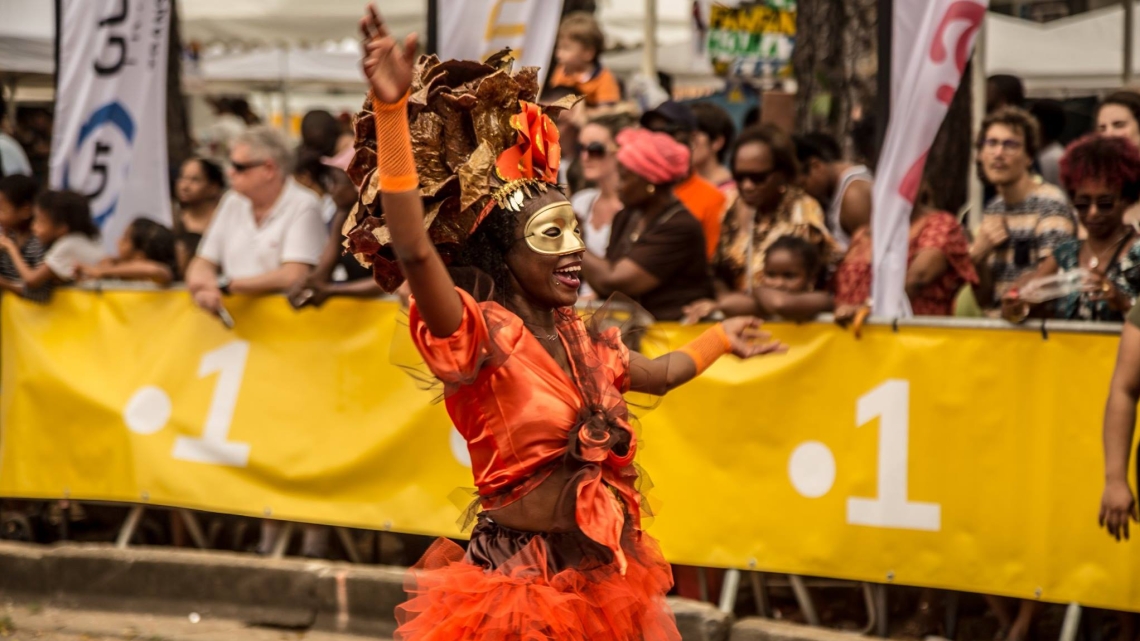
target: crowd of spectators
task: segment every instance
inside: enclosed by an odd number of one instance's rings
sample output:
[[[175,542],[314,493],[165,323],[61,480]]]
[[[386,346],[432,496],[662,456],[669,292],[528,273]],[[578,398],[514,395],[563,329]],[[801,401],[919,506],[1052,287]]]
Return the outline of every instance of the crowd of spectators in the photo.
[[[623,87],[597,59],[605,40],[589,15],[571,15],[560,29],[547,103],[566,93],[580,93],[585,100],[558,119],[565,152],[563,176],[588,249],[583,261],[584,299],[621,294],[643,305],[656,319],[691,323],[741,314],[803,322],[830,312],[843,324],[866,314],[872,281],[873,172],[868,155],[858,140],[840,141],[820,132],[788,132],[756,115],[739,131],[733,116],[713,102],[663,102],[642,114],[623,99]],[[53,288],[80,280],[143,280],[161,287],[183,282],[198,307],[225,318],[226,295],[286,295],[294,306],[320,305],[331,296],[375,297],[383,294],[366,269],[342,252],[342,226],[357,195],[344,170],[352,156],[352,133],[345,123],[325,111],[312,111],[302,120],[300,145],[294,146],[278,130],[259,124],[243,101],[218,100],[218,120],[201,142],[202,155],[183,162],[173,183],[176,212],[171,228],[140,216],[117,241],[117,255],[108,257],[85,198],[75,193],[45,190],[21,139],[41,140],[43,135],[9,135],[0,121],[0,289],[38,301],[48,300]],[[979,171],[990,193],[977,231],[965,230],[957,213],[937,209],[925,184],[911,215],[906,292],[916,315],[1001,316],[1017,322],[1030,316],[1120,322],[1140,294],[1140,95],[1125,90],[1107,96],[1096,111],[1096,129],[1064,149],[1065,110],[1059,102],[1043,100],[1029,106],[1018,79],[996,75],[988,84],[987,115],[975,142]],[[1029,294],[1069,273],[1068,289],[1044,300]],[[306,531],[306,554],[321,555],[328,532]],[[274,544],[275,526],[266,526],[260,548],[264,553]],[[1004,620],[1018,639],[1027,623],[1010,615]]]

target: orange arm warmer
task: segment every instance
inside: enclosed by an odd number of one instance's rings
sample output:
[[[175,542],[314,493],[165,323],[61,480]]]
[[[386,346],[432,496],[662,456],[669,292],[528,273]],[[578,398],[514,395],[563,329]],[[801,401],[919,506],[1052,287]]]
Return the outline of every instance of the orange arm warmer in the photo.
[[[686,355],[691,358],[697,369],[696,375],[700,375],[720,357],[731,352],[731,343],[721,323],[714,326],[677,351]]]
[[[377,146],[377,164],[381,191],[391,193],[405,192],[417,189],[419,184],[412,148],[407,112],[408,95],[406,94],[401,100],[392,104],[384,103],[373,97],[372,101],[376,126]]]

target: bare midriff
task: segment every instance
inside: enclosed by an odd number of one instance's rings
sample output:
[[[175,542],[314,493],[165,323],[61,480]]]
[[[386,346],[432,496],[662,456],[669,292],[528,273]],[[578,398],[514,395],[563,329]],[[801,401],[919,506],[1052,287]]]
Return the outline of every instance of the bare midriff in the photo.
[[[486,510],[485,514],[498,524],[511,529],[530,532],[564,532],[578,529],[575,514],[576,500],[576,489],[567,487],[574,473],[567,465],[560,465],[555,468],[546,479],[525,495],[504,507],[492,510]]]

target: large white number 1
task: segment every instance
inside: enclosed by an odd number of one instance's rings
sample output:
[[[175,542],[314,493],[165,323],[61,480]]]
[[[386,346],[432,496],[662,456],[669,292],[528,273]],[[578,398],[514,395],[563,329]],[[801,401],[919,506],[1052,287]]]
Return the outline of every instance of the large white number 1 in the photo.
[[[857,428],[879,417],[878,498],[848,498],[847,518],[848,524],[932,531],[940,531],[941,511],[939,504],[908,501],[909,382],[901,380],[889,380],[857,401]]]
[[[199,376],[203,377],[218,373],[218,379],[208,412],[204,434],[201,438],[179,437],[176,441],[172,454],[174,458],[186,461],[243,467],[248,464],[250,444],[227,441],[249,351],[249,343],[245,341],[235,341],[203,356],[199,369]]]

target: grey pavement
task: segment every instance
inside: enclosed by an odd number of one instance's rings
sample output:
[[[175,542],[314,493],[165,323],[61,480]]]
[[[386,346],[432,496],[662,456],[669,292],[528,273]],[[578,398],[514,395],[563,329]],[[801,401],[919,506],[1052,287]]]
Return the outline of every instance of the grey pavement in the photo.
[[[36,603],[22,603],[8,602],[0,606],[0,639],[10,641],[235,641],[377,641],[384,638],[358,636],[317,631],[297,631],[251,627],[239,621],[198,616],[195,623],[189,614],[182,616],[77,610],[43,606]]]

